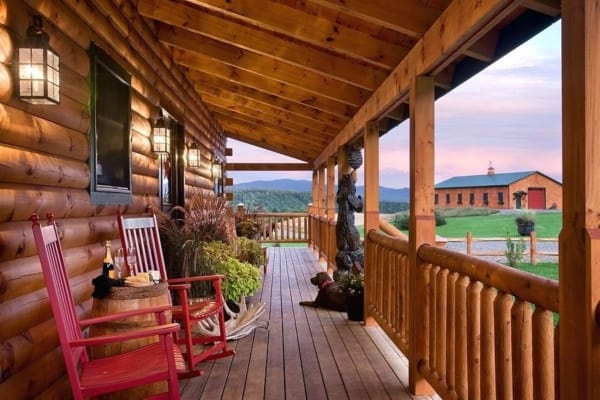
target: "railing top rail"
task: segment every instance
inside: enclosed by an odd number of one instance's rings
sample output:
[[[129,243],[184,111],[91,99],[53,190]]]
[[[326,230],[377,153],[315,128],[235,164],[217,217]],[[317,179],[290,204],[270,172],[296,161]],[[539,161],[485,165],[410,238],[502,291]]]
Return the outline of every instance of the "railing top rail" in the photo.
[[[558,281],[546,278],[483,259],[430,245],[424,245],[419,248],[418,256],[423,260],[434,265],[438,265],[451,271],[463,275],[504,292],[510,294],[554,312],[558,312]],[[408,254],[408,241],[400,238],[393,237],[376,230],[370,230],[367,235],[368,240],[378,244],[390,250],[401,253]]]
[[[262,213],[254,213],[251,215],[258,217],[307,217],[310,215],[309,214],[305,212],[295,213],[288,212],[282,213],[274,213],[276,212],[270,213],[266,213],[260,212]]]
[[[429,245],[422,245],[418,251],[419,257],[426,262],[446,268],[453,272],[470,277],[496,289],[537,305],[554,312],[558,312],[558,306],[559,290],[558,281],[546,278],[483,259]]]

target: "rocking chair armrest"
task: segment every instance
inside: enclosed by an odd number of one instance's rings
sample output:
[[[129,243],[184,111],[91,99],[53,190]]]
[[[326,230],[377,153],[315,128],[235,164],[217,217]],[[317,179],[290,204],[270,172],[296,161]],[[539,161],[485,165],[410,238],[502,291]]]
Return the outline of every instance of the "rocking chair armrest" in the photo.
[[[168,288],[171,291],[175,291],[180,292],[188,290],[192,287],[191,286],[190,284],[170,284],[169,283]]]
[[[115,320],[122,319],[134,316],[153,313],[157,315],[157,318],[161,314],[171,310],[171,305],[162,305],[153,307],[141,309],[126,311],[112,314],[80,320],[79,324],[83,328],[88,326],[111,321]]]
[[[159,335],[162,336],[173,334],[178,332],[180,328],[179,323],[170,323],[168,324],[146,327],[122,333],[84,338],[77,340],[70,341],[70,347],[85,346],[85,347],[118,342],[122,342],[128,340]]]

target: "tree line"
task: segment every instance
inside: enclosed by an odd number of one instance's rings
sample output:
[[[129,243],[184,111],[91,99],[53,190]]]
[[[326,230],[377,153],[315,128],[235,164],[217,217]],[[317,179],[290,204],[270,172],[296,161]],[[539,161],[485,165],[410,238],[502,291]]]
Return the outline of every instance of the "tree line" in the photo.
[[[233,205],[243,203],[246,209],[253,211],[259,209],[265,212],[306,212],[308,204],[312,202],[312,192],[307,192],[276,190],[254,189],[244,189],[242,190],[234,190],[233,195]],[[389,214],[404,211],[408,209],[408,203],[402,202],[381,201],[379,205],[381,213]]]

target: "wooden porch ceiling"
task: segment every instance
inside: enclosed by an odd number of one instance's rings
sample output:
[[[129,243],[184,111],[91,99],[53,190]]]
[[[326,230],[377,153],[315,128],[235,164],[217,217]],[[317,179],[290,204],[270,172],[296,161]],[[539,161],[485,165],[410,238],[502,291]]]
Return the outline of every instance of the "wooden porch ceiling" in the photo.
[[[451,0],[407,0],[399,1],[377,0],[186,0],[138,0],[138,12],[154,23],[159,40],[172,51],[173,59],[184,70],[228,137],[245,142],[313,164],[320,164],[332,142],[342,145],[356,132],[341,134],[351,125],[360,127],[362,121],[351,123],[375,92],[409,54],[450,7]],[[426,72],[436,77],[437,97],[447,92],[546,27],[560,16],[560,0],[527,0],[507,8],[470,34],[469,45],[452,50],[441,67]],[[407,117],[406,104],[397,98],[393,105],[383,104],[374,113],[383,134]],[[461,10],[467,19],[472,9]],[[447,30],[451,30],[453,21],[449,18]]]

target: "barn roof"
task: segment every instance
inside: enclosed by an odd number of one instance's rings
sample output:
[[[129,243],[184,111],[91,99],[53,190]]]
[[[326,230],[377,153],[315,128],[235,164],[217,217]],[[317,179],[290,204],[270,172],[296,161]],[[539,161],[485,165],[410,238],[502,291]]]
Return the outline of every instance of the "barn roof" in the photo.
[[[501,173],[490,175],[486,174],[480,175],[458,176],[450,178],[435,185],[436,189],[464,188],[469,187],[488,187],[507,186],[526,177],[539,172],[537,171],[525,171],[521,172]]]

